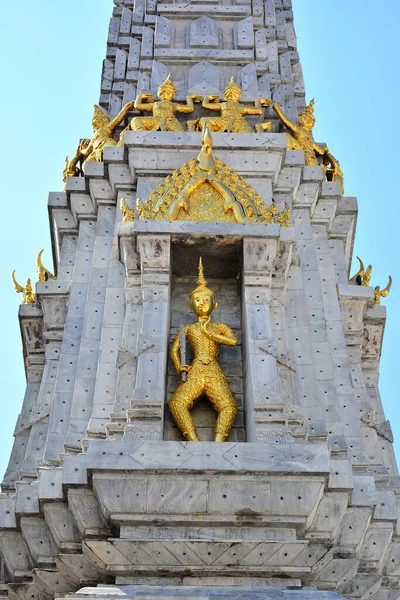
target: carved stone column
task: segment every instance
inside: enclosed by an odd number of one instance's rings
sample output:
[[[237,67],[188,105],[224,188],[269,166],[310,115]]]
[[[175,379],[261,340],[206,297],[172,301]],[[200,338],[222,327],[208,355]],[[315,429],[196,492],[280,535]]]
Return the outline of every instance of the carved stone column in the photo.
[[[109,422],[106,426],[108,437],[122,437],[127,421],[127,411],[130,407],[132,392],[135,386],[137,367],[137,356],[138,337],[140,333],[141,325],[142,296],[139,258],[136,248],[136,241],[133,236],[133,230],[120,238],[120,244],[121,260],[125,267],[126,278],[125,283],[125,315],[121,347],[118,350],[116,364],[118,371],[115,401]]]
[[[282,407],[283,402],[279,386],[279,381],[276,360],[277,351],[272,329],[270,315],[271,284],[273,267],[277,252],[277,239],[247,238],[243,242],[243,266],[242,289],[243,333],[246,428],[247,442],[267,441],[271,428],[268,424],[268,412],[272,405],[278,404]],[[286,432],[290,438],[290,428]]]
[[[137,238],[137,246],[140,257],[142,302],[142,314],[141,325],[136,347],[137,363],[136,383],[130,408],[128,412],[128,425],[126,430],[135,437],[146,439],[161,439],[163,430],[163,419],[166,388],[166,376],[170,322],[171,273],[170,254],[170,235],[153,235],[139,234]]]

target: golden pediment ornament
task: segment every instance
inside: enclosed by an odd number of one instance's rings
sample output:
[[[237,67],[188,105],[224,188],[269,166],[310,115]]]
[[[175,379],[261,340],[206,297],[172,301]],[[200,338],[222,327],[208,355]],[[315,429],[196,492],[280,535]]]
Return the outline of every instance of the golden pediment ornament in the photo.
[[[141,220],[171,220],[229,222],[255,222],[271,224],[275,223],[276,208],[274,202],[268,208],[258,193],[247,183],[245,179],[218,158],[214,158],[212,151],[212,139],[210,133],[206,127],[201,134],[202,148],[197,159],[192,159],[168,176],[151,194],[148,200],[143,203],[138,200],[137,210]]]

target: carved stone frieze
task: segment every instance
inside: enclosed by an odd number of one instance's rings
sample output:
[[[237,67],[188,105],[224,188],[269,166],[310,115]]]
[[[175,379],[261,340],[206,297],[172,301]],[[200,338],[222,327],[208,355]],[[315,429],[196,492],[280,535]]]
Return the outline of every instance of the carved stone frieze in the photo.
[[[170,261],[170,236],[166,236],[138,235],[137,242],[140,255],[142,272],[148,270],[161,271],[169,269]]]
[[[244,240],[243,247],[244,270],[245,274],[254,274],[252,273],[268,274],[271,272],[274,266],[277,253],[278,245],[276,240],[256,238],[248,238]]]

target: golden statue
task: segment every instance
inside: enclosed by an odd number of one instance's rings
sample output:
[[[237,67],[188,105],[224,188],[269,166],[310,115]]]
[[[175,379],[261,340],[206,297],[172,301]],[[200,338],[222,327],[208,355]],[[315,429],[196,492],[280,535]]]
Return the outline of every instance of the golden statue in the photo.
[[[380,305],[380,298],[382,297],[386,297],[389,293],[392,283],[392,278],[389,274],[389,280],[387,286],[382,290],[379,289],[381,288],[377,285],[374,289],[374,305]]]
[[[135,211],[128,206],[126,202],[125,197],[122,197],[120,201],[120,210],[123,216],[122,222],[131,222],[135,221]],[[140,198],[138,198],[139,203],[140,202]]]
[[[211,322],[211,314],[217,304],[214,292],[208,289],[204,274],[201,258],[199,264],[199,275],[196,289],[191,293],[189,306],[197,316],[197,322],[181,328],[174,340],[170,354],[177,373],[181,376],[181,382],[168,403],[169,410],[186,440],[195,442],[199,440],[190,410],[201,395],[206,394],[218,414],[215,429],[214,441],[219,442],[226,441],[232,428],[238,409],[227,380],[218,363],[218,355],[221,344],[235,346],[238,342],[233,332],[228,326],[221,323]],[[185,343],[187,337],[194,351],[194,360],[190,366],[185,364],[186,349]]]
[[[80,170],[77,163],[82,163],[82,170],[86,162],[101,162],[103,158],[103,151],[105,147],[112,146],[117,146],[117,142],[113,137],[116,129],[120,124],[128,113],[135,107],[133,101],[126,104],[116,117],[111,122],[108,116],[98,105],[94,105],[94,112],[92,122],[94,132],[92,136],[89,140],[82,140],[79,144],[75,156],[66,165],[63,172],[64,184],[67,176],[75,176],[80,174]]]
[[[204,97],[197,95],[193,95],[187,96],[185,105],[172,102],[177,90],[173,84],[170,73],[164,83],[160,85],[157,92],[160,101],[155,101],[153,95],[147,93],[141,94],[137,97],[134,104],[134,108],[141,111],[152,112],[153,116],[149,117],[134,117],[128,127],[122,133],[120,139],[122,145],[125,132],[129,129],[136,131],[140,130],[153,131],[184,131],[184,128],[175,115],[177,113],[192,113],[194,110],[194,102],[200,102]]]
[[[31,281],[29,277],[26,281],[25,287],[21,286],[16,280],[15,275],[15,269],[12,273],[12,278],[16,292],[23,294],[22,300],[22,304],[31,304],[35,303],[36,299],[36,295],[33,291]]]
[[[229,84],[224,91],[224,98],[225,102],[221,102],[220,97],[213,95],[209,95],[204,98],[202,105],[206,109],[221,112],[221,117],[203,117],[199,119],[187,122],[188,131],[201,131],[205,125],[213,132],[254,132],[254,130],[246,120],[244,115],[261,115],[263,112],[263,106],[268,106],[272,103],[270,99],[262,98],[254,101],[254,107],[247,106],[239,102],[242,95],[242,90],[235,82],[233,76]],[[260,124],[256,126],[256,132],[267,131],[271,129],[272,122]]]
[[[359,269],[357,273],[350,278],[349,282],[354,282],[358,285],[363,286],[368,286],[371,278],[372,266],[369,264],[366,270],[362,260],[357,256],[359,263]]]
[[[281,227],[290,227],[290,218],[291,212],[289,206],[287,202],[285,202],[285,209],[280,212],[277,216],[277,221]]]
[[[38,253],[36,262],[38,279],[39,282],[44,282],[48,280],[49,278],[55,280],[58,278],[52,273],[42,264],[41,259],[44,249],[43,249]]]
[[[300,114],[298,118],[298,125],[287,118],[282,111],[280,103],[273,103],[273,109],[284,125],[288,128],[290,132],[287,136],[287,146],[289,150],[303,150],[305,158],[305,165],[310,166],[319,166],[316,154],[323,156],[329,150],[319,145],[314,142],[312,131],[315,123],[314,110],[314,98],[310,103]]]

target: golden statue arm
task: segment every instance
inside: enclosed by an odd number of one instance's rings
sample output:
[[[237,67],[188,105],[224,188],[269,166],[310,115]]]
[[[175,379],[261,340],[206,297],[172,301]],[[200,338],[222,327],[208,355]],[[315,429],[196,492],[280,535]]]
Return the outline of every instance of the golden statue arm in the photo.
[[[185,114],[192,113],[194,110],[194,102],[201,102],[203,99],[203,97],[195,94],[194,95],[190,95],[186,97],[186,101],[187,103],[186,105],[180,104],[175,104],[174,107],[175,111],[181,113],[187,113]]]
[[[209,331],[207,327],[208,324],[205,324],[204,328],[204,332],[214,341],[220,344],[231,346],[237,346],[238,342],[236,337],[232,330],[227,326],[223,324],[218,324],[218,331],[217,333]]]
[[[109,123],[108,127],[111,134],[112,134],[128,113],[130,111],[137,107],[134,105],[136,104],[136,100],[127,103],[113,120]]]
[[[217,111],[221,111],[221,104],[220,99],[218,96],[212,95],[207,95],[209,96],[205,96],[202,103],[202,107],[206,109]]]
[[[181,373],[181,369],[182,365],[181,364],[179,350],[180,352],[180,333],[179,330],[175,337],[173,343],[171,347],[170,355],[175,368],[179,376]]]
[[[257,107],[245,106],[242,110],[242,115],[261,115],[263,111],[262,107]]]
[[[136,110],[152,112],[154,103],[154,98],[151,94],[143,93],[138,96],[134,102],[134,107]],[[146,99],[146,102],[143,102],[143,99]]]
[[[328,153],[329,151],[329,149],[327,147],[323,147],[314,142],[313,145],[313,147],[314,151],[322,156]]]
[[[282,110],[280,105],[278,103],[274,103],[273,105],[273,109],[279,118],[289,130],[293,133],[295,133],[297,129],[297,125],[288,119],[284,114]]]

